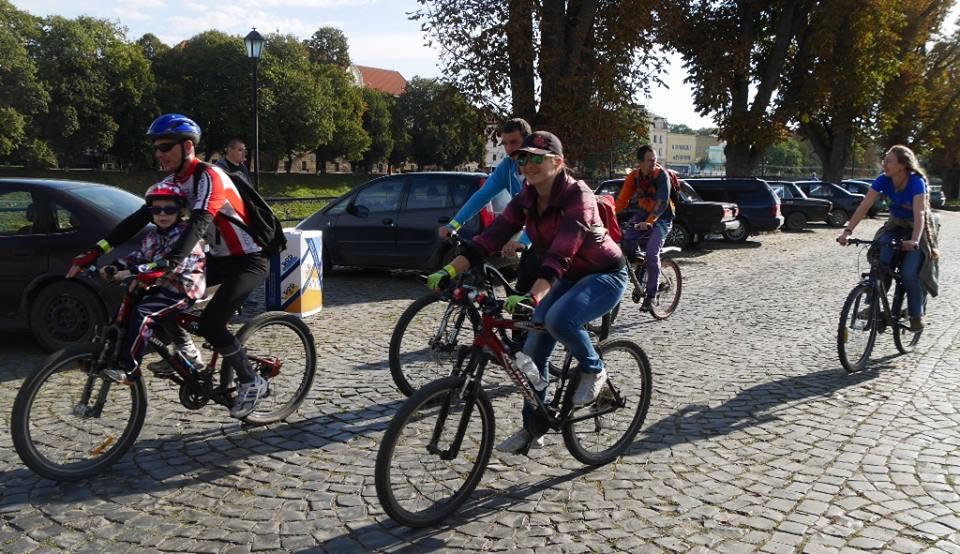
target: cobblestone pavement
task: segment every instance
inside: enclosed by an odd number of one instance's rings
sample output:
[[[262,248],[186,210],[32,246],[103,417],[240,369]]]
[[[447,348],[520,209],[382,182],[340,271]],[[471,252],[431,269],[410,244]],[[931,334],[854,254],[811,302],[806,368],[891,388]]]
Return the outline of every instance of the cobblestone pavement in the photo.
[[[387,347],[392,326],[405,306],[424,291],[414,276],[339,270],[325,282],[325,311],[309,321],[318,343],[318,375],[308,401],[288,423],[244,430],[221,409],[184,410],[168,383],[150,379],[148,421],[134,449],[107,475],[70,485],[39,479],[20,464],[9,439],[9,408],[23,377],[44,358],[26,335],[8,335],[0,351],[0,551],[164,551],[221,552],[274,551],[524,551],[549,552],[614,551],[643,552],[960,552],[960,293],[955,286],[960,269],[960,214],[943,213],[942,295],[929,305],[928,327],[915,353],[895,357],[890,335],[879,336],[874,368],[849,376],[839,366],[834,339],[842,300],[858,278],[856,250],[837,247],[835,228],[764,236],[739,247],[714,242],[683,256],[684,294],[677,314],[659,323],[627,306],[613,332],[637,340],[651,357],[655,386],[650,413],[630,453],[617,462],[589,471],[571,457],[558,435],[547,435],[547,446],[528,457],[494,454],[476,493],[458,514],[437,528],[413,531],[397,526],[382,514],[373,486],[374,457],[383,431],[402,400],[387,370]],[[497,396],[497,441],[519,426],[518,394]],[[878,221],[864,222],[857,236],[869,237]]]

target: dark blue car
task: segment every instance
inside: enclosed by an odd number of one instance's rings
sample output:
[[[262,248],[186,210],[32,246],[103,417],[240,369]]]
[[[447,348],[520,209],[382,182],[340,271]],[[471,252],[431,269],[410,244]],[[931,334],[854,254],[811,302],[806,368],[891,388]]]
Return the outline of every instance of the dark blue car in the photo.
[[[739,208],[738,218],[741,224],[738,228],[726,231],[722,234],[726,239],[735,242],[743,242],[751,235],[762,232],[777,231],[784,223],[779,199],[766,181],[755,178],[691,178],[685,180],[705,200],[710,201],[735,203]]]

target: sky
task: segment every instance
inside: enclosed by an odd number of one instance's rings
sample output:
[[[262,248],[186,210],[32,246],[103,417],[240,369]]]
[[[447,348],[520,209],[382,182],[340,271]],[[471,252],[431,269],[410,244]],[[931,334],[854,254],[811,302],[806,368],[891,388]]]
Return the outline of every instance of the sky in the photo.
[[[11,0],[18,8],[38,16],[59,15],[70,18],[87,15],[118,21],[128,29],[128,38],[135,39],[150,31],[170,46],[210,28],[233,34],[244,35],[254,26],[261,32],[278,32],[307,38],[319,27],[332,26],[341,29],[347,37],[352,61],[356,64],[398,70],[407,80],[414,76],[437,77],[441,75],[438,52],[425,45],[418,23],[408,19],[406,14],[419,8],[417,0],[122,0],[101,0],[95,3],[72,0]],[[685,124],[694,129],[714,126],[712,119],[696,113],[688,86],[683,83],[687,75],[678,56],[668,55],[666,71],[660,77],[668,87],[655,86],[649,99],[639,99],[651,112],[667,118],[668,122]],[[946,35],[956,29],[960,11],[958,2],[947,19]]]

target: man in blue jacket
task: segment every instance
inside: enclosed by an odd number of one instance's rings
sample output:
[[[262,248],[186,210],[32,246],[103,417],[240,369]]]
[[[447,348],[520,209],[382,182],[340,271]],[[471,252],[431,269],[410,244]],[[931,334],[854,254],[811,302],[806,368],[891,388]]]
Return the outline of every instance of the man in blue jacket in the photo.
[[[449,223],[439,228],[438,233],[443,238],[448,238],[451,234],[476,215],[499,194],[506,190],[511,199],[523,189],[524,180],[512,155],[522,144],[525,137],[531,133],[531,127],[524,119],[516,118],[505,121],[501,129],[501,143],[507,153],[479,190],[472,195]],[[536,257],[527,251],[523,257],[518,273],[517,289],[522,292],[527,291],[535,279],[537,270]],[[511,241],[504,245],[502,251],[505,256],[513,256],[519,251],[524,251],[531,242],[523,231],[517,241]]]

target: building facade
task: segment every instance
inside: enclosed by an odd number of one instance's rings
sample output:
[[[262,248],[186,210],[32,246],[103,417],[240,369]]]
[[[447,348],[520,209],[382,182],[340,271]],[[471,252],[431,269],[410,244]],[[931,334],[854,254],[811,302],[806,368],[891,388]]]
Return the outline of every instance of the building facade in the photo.
[[[661,164],[682,174],[689,175],[707,172],[714,174],[718,172],[722,173],[725,161],[722,157],[723,143],[714,136],[671,132],[666,118],[650,113],[650,123],[647,130],[650,143],[656,152]],[[716,151],[720,151],[720,162],[715,162],[717,156]]]

